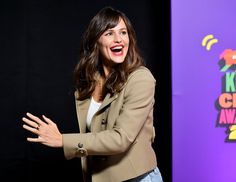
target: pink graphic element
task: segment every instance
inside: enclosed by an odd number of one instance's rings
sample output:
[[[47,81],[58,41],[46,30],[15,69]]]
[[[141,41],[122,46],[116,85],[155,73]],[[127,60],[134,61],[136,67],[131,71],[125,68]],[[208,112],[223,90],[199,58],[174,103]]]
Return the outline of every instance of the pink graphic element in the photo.
[[[220,113],[219,124],[234,124],[236,123],[235,112],[236,114],[236,109],[222,109]]]

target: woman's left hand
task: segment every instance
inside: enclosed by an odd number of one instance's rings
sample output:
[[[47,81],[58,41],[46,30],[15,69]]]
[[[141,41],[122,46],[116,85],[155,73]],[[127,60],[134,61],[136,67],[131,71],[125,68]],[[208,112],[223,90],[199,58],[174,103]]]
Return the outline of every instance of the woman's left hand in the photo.
[[[63,146],[62,135],[58,129],[57,125],[50,119],[43,115],[43,120],[36,116],[30,113],[26,113],[26,115],[29,117],[24,117],[23,116],[22,121],[26,123],[23,126],[23,128],[39,136],[36,138],[27,137],[27,141],[32,142],[36,142],[41,143],[48,146],[53,147],[61,147]]]

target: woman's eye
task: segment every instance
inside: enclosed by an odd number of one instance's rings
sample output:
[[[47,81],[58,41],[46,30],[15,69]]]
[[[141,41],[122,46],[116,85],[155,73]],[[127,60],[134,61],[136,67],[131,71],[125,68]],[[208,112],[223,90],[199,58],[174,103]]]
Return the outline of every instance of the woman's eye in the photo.
[[[112,34],[113,33],[109,32],[104,35],[106,36],[111,36]]]
[[[126,35],[128,33],[126,31],[122,31],[121,33],[122,35]]]

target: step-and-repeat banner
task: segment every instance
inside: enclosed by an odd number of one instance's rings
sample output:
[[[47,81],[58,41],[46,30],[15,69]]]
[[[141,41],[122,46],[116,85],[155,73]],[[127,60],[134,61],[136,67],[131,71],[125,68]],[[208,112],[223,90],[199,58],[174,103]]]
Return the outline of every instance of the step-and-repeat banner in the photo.
[[[173,182],[236,182],[236,7],[236,0],[172,0],[171,7],[172,71],[172,112],[173,116],[172,121],[172,153],[173,160],[172,162]]]

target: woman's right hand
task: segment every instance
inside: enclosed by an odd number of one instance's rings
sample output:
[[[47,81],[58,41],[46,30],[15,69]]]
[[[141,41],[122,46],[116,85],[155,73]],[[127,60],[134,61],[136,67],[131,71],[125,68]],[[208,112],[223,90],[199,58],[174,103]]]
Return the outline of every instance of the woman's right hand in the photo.
[[[47,117],[43,115],[42,118],[44,119],[41,119],[38,117],[30,113],[26,113],[26,116],[28,117],[23,117],[22,120],[25,124],[24,123],[23,128],[39,136],[36,138],[29,137],[28,136],[27,141],[32,142],[41,143],[47,146],[54,147],[62,147],[63,145],[62,135],[58,129],[57,125],[50,119]]]

